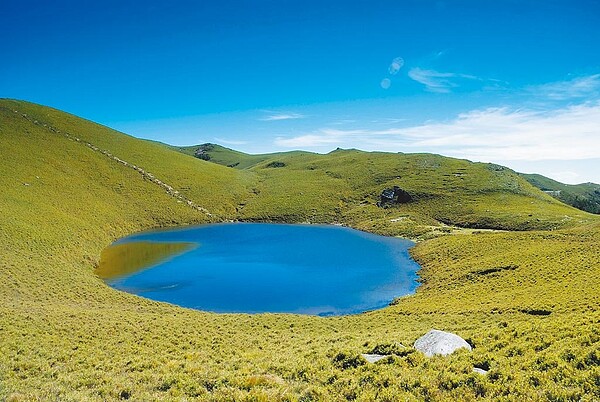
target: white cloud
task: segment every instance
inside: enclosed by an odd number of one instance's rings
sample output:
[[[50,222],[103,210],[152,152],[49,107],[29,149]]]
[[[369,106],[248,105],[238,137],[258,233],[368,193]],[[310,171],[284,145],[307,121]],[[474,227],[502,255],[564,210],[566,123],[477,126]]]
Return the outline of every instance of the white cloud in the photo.
[[[526,88],[526,91],[537,97],[546,98],[552,100],[565,100],[581,98],[587,98],[600,95],[600,74],[597,74],[588,76],[578,77],[571,80],[550,83],[534,86],[530,86]]]
[[[355,138],[359,138],[369,133],[363,130],[342,130],[326,128],[323,128],[314,133],[307,134],[291,138],[279,137],[275,139],[275,144],[281,146],[292,148],[310,148],[334,145],[344,143]]]
[[[410,78],[424,85],[427,91],[439,93],[446,93],[451,92],[451,89],[459,86],[456,79],[480,80],[478,77],[470,75],[457,73],[440,72],[433,70],[427,70],[416,67],[409,70],[408,75]]]
[[[577,172],[569,171],[559,171],[557,172],[553,172],[552,175],[555,179],[556,180],[563,183],[579,183],[583,181],[581,179],[580,181],[580,176]]]
[[[345,125],[352,124],[357,122],[357,120],[353,119],[341,119],[331,123],[331,125]]]
[[[302,114],[293,112],[277,112],[265,111],[265,113],[269,113],[269,115],[263,117],[258,119],[260,121],[275,121],[295,119],[300,119],[306,117]]]
[[[388,125],[392,124],[396,124],[408,120],[404,118],[381,118],[379,119],[375,119],[370,121],[371,123],[378,124],[384,124]]]
[[[235,140],[231,140],[215,137],[214,140],[216,142],[219,144],[230,145],[244,145],[248,144],[248,141]]]
[[[325,128],[303,135],[290,138],[279,137],[275,140],[276,145],[292,148],[298,148],[353,147],[369,150],[416,152],[433,152],[456,157],[482,161],[509,160],[567,160],[597,158],[600,147],[600,103],[587,103],[544,112],[525,110],[513,110],[506,108],[492,108],[481,110],[475,110],[461,114],[451,121],[438,123],[427,123],[419,126],[382,129],[370,129],[336,130]]]
[[[510,167],[517,171],[525,173],[537,173],[554,179],[566,184],[576,184],[586,182],[591,182],[600,183],[600,155],[599,157],[590,159],[566,160],[554,160],[532,161],[525,160],[515,161],[505,161],[499,160],[494,162]]]
[[[404,131],[405,138],[412,140],[414,146],[426,148],[443,148],[448,154],[472,159],[485,160],[503,159],[508,160],[580,159],[596,157],[600,144],[600,104],[590,105],[585,104],[547,112],[538,112],[522,110],[512,111],[505,108],[489,109],[461,114],[453,122],[414,127]]]

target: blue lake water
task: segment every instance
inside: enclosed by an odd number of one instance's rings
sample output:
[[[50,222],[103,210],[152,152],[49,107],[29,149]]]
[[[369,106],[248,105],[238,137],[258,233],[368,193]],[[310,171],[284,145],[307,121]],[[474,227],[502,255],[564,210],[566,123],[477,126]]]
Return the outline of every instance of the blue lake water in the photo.
[[[418,264],[409,257],[408,250],[414,242],[402,239],[379,236],[339,226],[242,223],[230,223],[198,226],[181,229],[144,232],[117,241],[111,247],[119,247],[118,258],[135,252],[141,243],[147,246],[186,243],[192,246],[171,256],[161,255],[159,262],[149,267],[138,267],[136,272],[125,269],[125,274],[113,273],[105,279],[110,286],[151,299],[205,311],[247,313],[278,312],[325,315],[351,314],[384,307],[397,297],[412,293],[416,290]],[[108,264],[116,265],[114,256]]]

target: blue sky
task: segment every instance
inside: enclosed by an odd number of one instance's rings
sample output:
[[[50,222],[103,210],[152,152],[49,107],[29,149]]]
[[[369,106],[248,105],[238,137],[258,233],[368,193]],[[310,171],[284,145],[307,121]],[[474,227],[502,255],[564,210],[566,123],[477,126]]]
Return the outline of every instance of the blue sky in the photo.
[[[52,106],[137,136],[179,145],[215,142],[247,152],[269,152],[296,149],[327,152],[339,147],[396,152],[431,152],[479,161],[500,163],[521,171],[538,172],[568,183],[600,180],[600,2],[591,0],[549,1],[268,1],[17,1],[0,0],[0,56],[0,97],[18,98]]]

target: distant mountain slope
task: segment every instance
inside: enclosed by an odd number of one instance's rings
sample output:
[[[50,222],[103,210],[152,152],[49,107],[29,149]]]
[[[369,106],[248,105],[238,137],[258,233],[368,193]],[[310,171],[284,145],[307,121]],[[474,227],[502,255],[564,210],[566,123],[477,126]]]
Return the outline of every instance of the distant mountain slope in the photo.
[[[498,165],[477,163],[431,154],[412,154],[373,152],[338,149],[325,155],[299,151],[257,155],[248,155],[213,143],[174,149],[212,162],[256,173],[260,179],[255,191],[259,195],[248,199],[238,209],[239,217],[250,220],[265,219],[303,221],[327,221],[350,222],[366,230],[378,229],[388,234],[421,235],[430,228],[441,223],[472,228],[514,229],[520,230],[557,228],[573,224],[583,217],[577,210],[566,207],[530,184],[512,170]],[[406,191],[412,196],[412,202],[385,209],[376,206],[382,191],[396,186]]]
[[[567,204],[588,212],[596,214],[600,214],[600,184],[590,183],[585,183],[574,185],[564,184],[554,180],[538,174],[525,174],[521,173],[521,176],[525,178],[531,184],[559,200]]]
[[[248,154],[215,144],[209,143],[204,144],[184,147],[177,147],[173,146],[172,148],[183,153],[205,160],[225,166],[240,169],[246,169],[254,166],[264,161],[276,159],[281,156],[282,157],[297,154],[309,154],[309,152],[301,151],[294,151],[278,153],[262,154]]]

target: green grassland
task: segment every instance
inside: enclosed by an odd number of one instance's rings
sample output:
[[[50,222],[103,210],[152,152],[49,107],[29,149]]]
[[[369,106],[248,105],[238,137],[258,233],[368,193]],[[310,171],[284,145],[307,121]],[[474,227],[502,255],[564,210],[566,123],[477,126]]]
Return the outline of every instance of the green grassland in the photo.
[[[255,155],[248,155],[217,146],[209,152],[212,161],[224,160],[223,164],[240,161],[236,168],[247,165],[241,172],[254,172],[259,179],[254,192],[258,195],[247,198],[238,209],[238,216],[243,219],[276,220],[302,222],[333,222],[350,223],[354,226],[383,233],[416,237],[431,231],[431,226],[438,226],[442,223],[464,227],[513,230],[557,229],[591,222],[594,218],[574,208],[569,208],[540,191],[511,170],[497,165],[477,163],[430,154],[395,154],[339,149],[326,155],[302,152]],[[382,209],[375,206],[381,191],[395,185],[400,186],[413,196],[414,201],[399,208]]]
[[[535,188],[510,169],[427,154],[392,154],[339,150],[326,155],[298,152],[248,158],[239,154],[236,169],[204,161],[157,143],[139,140],[63,112],[20,101],[0,100],[0,323],[0,398],[12,401],[46,400],[89,401],[116,400],[248,400],[252,401],[421,400],[599,400],[600,391],[600,218],[566,205]],[[373,232],[421,239],[412,252],[421,265],[421,285],[414,295],[400,298],[387,308],[357,315],[327,318],[281,314],[216,314],[185,309],[144,299],[109,288],[94,273],[102,250],[117,238],[144,229],[230,220],[338,223]],[[412,342],[431,328],[453,331],[473,344],[473,351],[428,359],[412,349]],[[382,190],[396,184],[412,194],[413,202],[383,209],[375,205]],[[375,364],[366,364],[359,353],[387,351],[391,356]],[[474,366],[490,369],[486,377],[472,372]],[[235,163],[223,148],[219,161]]]

